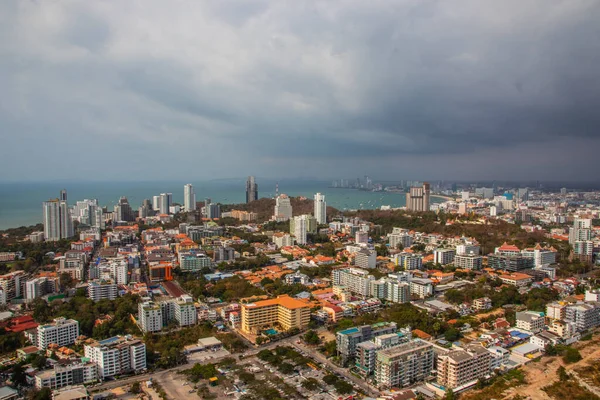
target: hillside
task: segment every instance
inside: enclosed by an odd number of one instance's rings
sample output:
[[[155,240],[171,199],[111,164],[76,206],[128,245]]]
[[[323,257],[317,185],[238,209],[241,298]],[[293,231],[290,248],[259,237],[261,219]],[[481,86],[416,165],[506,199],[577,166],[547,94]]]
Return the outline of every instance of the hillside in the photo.
[[[258,221],[265,221],[270,219],[274,213],[275,199],[263,198],[247,204],[227,204],[221,206],[222,211],[241,210],[258,213]],[[293,215],[294,216],[314,213],[314,200],[310,199],[304,199],[302,200],[298,197],[290,197]],[[327,208],[327,215],[331,216],[339,214],[339,210],[329,206]]]

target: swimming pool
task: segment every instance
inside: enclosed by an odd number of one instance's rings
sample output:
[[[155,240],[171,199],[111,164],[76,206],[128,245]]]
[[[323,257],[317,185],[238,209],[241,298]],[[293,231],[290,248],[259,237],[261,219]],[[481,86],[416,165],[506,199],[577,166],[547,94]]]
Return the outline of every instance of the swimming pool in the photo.
[[[276,335],[278,333],[277,330],[273,329],[274,328],[269,328],[271,329],[265,330],[265,334],[270,335]]]

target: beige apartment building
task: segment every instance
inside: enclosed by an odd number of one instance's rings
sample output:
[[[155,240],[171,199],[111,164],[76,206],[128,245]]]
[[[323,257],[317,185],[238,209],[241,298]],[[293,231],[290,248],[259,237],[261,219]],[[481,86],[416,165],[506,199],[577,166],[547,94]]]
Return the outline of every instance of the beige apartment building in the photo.
[[[464,350],[455,350],[438,356],[437,369],[437,382],[441,385],[453,389],[474,381],[488,374],[489,375],[492,356],[490,352],[482,346],[474,345],[476,346],[469,346]]]
[[[247,304],[242,304],[241,329],[244,332],[254,334],[264,329],[268,329],[278,324],[283,331],[295,328],[303,329],[308,325],[310,318],[310,307],[305,303],[285,295],[273,299],[265,300]]]

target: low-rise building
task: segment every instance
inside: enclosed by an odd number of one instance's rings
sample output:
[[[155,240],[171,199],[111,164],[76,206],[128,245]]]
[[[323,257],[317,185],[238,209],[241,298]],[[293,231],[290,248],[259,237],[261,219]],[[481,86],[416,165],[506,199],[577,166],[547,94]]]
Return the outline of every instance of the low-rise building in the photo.
[[[97,367],[95,363],[90,361],[70,360],[61,360],[55,364],[53,369],[38,372],[35,376],[35,387],[40,390],[43,386],[54,390],[68,386],[82,384],[87,384],[92,383],[98,380]]]
[[[522,312],[516,312],[516,327],[533,333],[537,333],[541,331],[545,328],[545,321],[544,314],[539,312],[531,311],[526,311]]]

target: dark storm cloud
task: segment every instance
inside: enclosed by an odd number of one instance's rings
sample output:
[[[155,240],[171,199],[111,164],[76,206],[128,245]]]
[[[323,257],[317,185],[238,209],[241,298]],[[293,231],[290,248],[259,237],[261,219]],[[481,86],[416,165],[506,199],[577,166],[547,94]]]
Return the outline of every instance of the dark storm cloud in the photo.
[[[233,176],[250,172],[262,176],[299,175],[339,176],[340,162],[348,173],[396,177],[400,169],[404,178],[503,178],[513,174],[532,174],[532,178],[593,179],[600,161],[592,155],[600,143],[600,4],[590,1],[407,1],[287,2],[251,1],[234,4],[216,1],[165,3],[157,0],[139,4],[110,1],[77,4],[9,1],[0,3],[0,127],[5,145],[0,151],[2,171],[18,159],[16,149],[27,146],[38,156],[28,167],[0,178],[33,179],[52,177],[78,178],[89,175],[69,165],[86,164],[90,152],[101,151],[104,163],[98,178],[120,178],[123,167],[158,178]],[[139,165],[144,155],[158,156],[161,162]],[[38,168],[50,161],[52,168]]]

